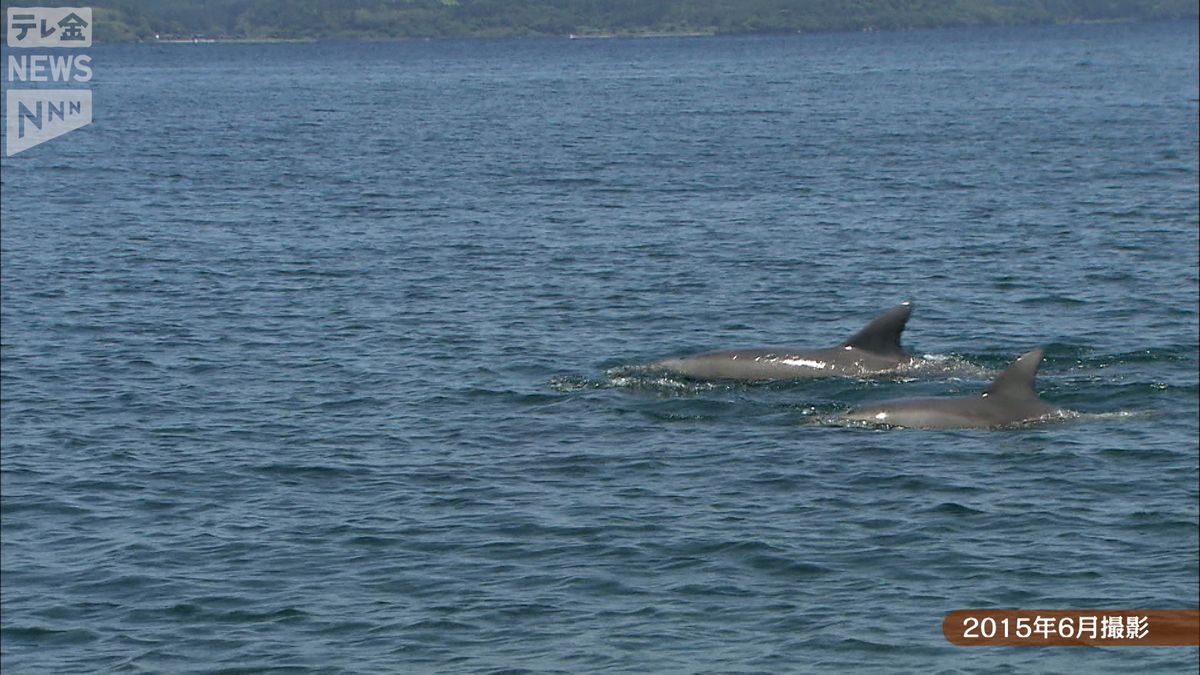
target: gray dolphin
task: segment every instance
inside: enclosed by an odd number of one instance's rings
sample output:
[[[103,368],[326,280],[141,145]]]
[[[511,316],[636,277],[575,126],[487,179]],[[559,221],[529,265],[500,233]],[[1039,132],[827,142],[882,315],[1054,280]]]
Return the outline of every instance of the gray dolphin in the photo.
[[[823,349],[803,349],[788,347],[745,349],[713,351],[654,362],[651,366],[694,378],[710,380],[775,380],[820,377],[858,377],[888,372],[913,361],[913,357],[902,349],[899,339],[912,310],[911,302],[905,302],[881,314],[855,335],[837,346]]]
[[[1032,386],[1044,354],[1044,349],[1037,348],[1022,355],[997,377],[985,391],[976,395],[956,397],[899,399],[854,409],[840,416],[840,419],[871,422],[904,427],[929,428],[990,428],[1010,426],[1043,418],[1061,412],[1057,409],[1041,401]]]

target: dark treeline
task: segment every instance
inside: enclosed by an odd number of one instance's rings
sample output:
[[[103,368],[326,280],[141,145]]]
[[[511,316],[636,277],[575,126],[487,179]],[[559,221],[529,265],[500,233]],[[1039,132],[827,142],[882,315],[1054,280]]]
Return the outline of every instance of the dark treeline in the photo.
[[[144,41],[162,37],[213,37],[259,39],[333,38],[350,39],[382,39],[393,38],[686,33],[783,33],[844,30],[878,30],[965,25],[1003,25],[1061,22],[1171,19],[1197,16],[1196,0],[95,0],[88,2],[38,2],[42,5],[90,5],[96,10],[96,38],[101,41]]]

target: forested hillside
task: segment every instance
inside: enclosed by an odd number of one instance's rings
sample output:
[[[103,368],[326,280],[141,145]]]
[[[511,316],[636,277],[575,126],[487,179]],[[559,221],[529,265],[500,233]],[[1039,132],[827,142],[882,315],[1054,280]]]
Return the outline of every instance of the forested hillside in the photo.
[[[843,30],[880,30],[961,25],[998,25],[1061,22],[1170,19],[1197,16],[1196,0],[96,0],[92,2],[42,2],[38,5],[90,5],[96,9],[98,41],[145,41],[168,37],[215,37],[253,39],[322,38],[359,39],[565,35],[622,35],[672,33],[771,33]]]

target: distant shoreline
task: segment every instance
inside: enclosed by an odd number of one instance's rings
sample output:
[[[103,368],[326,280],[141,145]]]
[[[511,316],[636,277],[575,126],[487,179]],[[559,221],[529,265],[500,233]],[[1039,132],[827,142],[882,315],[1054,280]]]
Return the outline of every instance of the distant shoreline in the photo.
[[[134,44],[250,44],[272,44],[279,43],[288,44],[317,42],[318,38],[223,38],[198,37],[194,38],[180,38],[158,39],[133,43]],[[113,44],[131,44],[127,42],[116,42]]]
[[[353,36],[333,35],[314,37],[274,38],[197,36],[189,38],[175,37],[158,39],[97,41],[106,44],[185,45],[214,44],[308,44],[320,42],[400,42],[450,40],[543,39],[593,40],[713,37],[815,35],[845,33],[894,33],[921,30],[951,30],[969,28],[1006,28],[1048,26],[1098,25],[1119,25],[1140,23],[1184,21],[1188,19],[1152,19],[1119,18],[1105,19],[1058,20],[1049,22],[1012,24],[960,24],[883,28],[867,27],[848,29],[743,32],[739,33],[726,33],[714,31],[665,31],[593,33],[417,36]]]
[[[1200,13],[1194,0],[965,0],[932,4],[917,0],[830,0],[820,3],[801,3],[796,0],[757,0],[738,4],[722,0],[641,0],[636,3],[613,0],[407,0],[357,0],[353,3],[314,2],[297,4],[295,11],[269,10],[268,3],[251,3],[240,0],[177,0],[167,3],[154,0],[95,0],[95,38],[96,42],[186,44],[235,43],[288,43],[332,40],[355,42],[449,39],[559,38],[596,39],[619,37],[673,37],[881,32],[949,28],[1196,20]]]

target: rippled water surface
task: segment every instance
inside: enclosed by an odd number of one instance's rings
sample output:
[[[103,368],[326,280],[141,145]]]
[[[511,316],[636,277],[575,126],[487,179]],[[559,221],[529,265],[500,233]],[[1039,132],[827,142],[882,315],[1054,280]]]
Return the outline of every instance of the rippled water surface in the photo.
[[[96,124],[4,161],[2,215],[2,659],[5,672],[325,671],[329,672],[622,671],[666,672],[977,671],[1195,672],[1198,650],[954,648],[939,633],[944,613],[958,608],[1196,608],[1198,600],[1197,26],[1171,23],[788,37],[94,47]],[[903,299],[916,305],[904,339],[912,351],[948,365],[904,377],[740,385],[648,377],[634,365],[695,350],[764,345],[832,346]],[[834,412],[892,397],[975,392],[1018,354],[1037,345],[1048,350],[1037,385],[1045,401],[1084,414],[1066,422],[1010,431],[877,430],[822,424]]]

